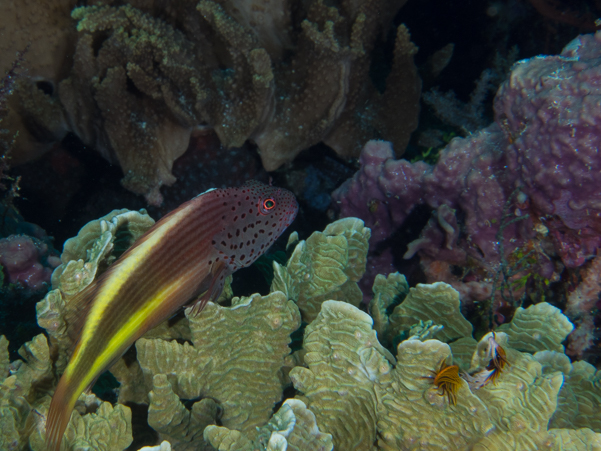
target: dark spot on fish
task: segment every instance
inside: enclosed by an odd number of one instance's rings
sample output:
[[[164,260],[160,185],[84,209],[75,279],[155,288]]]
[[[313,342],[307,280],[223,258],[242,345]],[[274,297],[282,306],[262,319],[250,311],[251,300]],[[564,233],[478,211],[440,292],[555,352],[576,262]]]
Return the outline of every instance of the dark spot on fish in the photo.
[[[229,231],[228,234],[228,239],[231,239],[233,236]]]
[[[246,217],[246,213],[244,213],[241,215],[241,219],[244,219]]]
[[[232,211],[235,211],[236,209],[235,205],[234,207],[233,205],[231,208]]]
[[[245,233],[247,231],[247,227],[245,227],[247,226],[243,227],[243,232]]]
[[[216,243],[216,241],[214,240],[212,240],[212,245],[215,245]]]
[[[234,222],[237,221],[238,217],[237,214],[233,219]]]

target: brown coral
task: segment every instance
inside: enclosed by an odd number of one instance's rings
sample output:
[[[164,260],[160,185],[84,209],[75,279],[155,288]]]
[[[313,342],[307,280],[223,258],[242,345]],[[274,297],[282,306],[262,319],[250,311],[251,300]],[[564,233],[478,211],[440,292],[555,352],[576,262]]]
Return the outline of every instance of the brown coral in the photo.
[[[172,162],[185,152],[193,125],[200,122],[185,100],[193,96],[192,79],[197,73],[192,65],[194,59],[193,46],[183,35],[161,20],[155,19],[126,4],[121,8],[103,7],[76,8],[71,15],[78,21],[79,36],[70,77],[61,82],[59,89],[60,98],[67,111],[71,127],[85,143],[93,146],[108,159],[119,163],[125,175],[122,184],[133,192],[145,195],[149,204],[161,204],[160,185],[171,184],[176,180],[171,173]]]
[[[73,0],[45,0],[41,1],[27,0],[22,1],[8,0],[0,2],[0,75],[10,69],[18,52],[26,51],[22,65],[22,73],[28,75],[14,87],[14,95],[9,100],[8,116],[2,122],[2,128],[8,130],[8,136],[15,137],[15,141],[12,147],[11,165],[17,165],[32,160],[51,148],[53,142],[62,138],[67,130],[61,107],[56,94],[56,84],[68,73],[69,67],[67,62],[72,52],[75,39],[75,29],[69,16],[70,11],[77,2]]]
[[[386,80],[386,90],[381,94],[371,82],[369,73],[373,50],[381,32],[389,29],[391,20],[405,0],[341,1],[337,7],[327,6],[323,0],[313,0],[293,8],[285,2],[188,1],[165,4],[141,0],[122,6],[109,6],[117,2],[97,0],[89,3],[97,5],[74,9],[72,15],[79,33],[70,74],[59,85],[60,106],[46,100],[45,110],[64,107],[69,129],[108,159],[120,165],[124,174],[123,184],[129,190],[145,195],[150,204],[161,204],[160,186],[176,181],[171,172],[172,162],[186,151],[192,127],[208,125],[214,129],[225,147],[239,147],[248,139],[256,143],[265,168],[270,171],[293,159],[302,150],[323,141],[344,157],[356,157],[366,139],[377,137],[394,141],[396,150],[403,151],[416,124],[421,85],[413,60],[416,49],[405,26],[398,27],[391,71]],[[64,119],[55,124],[47,120],[38,120],[49,133],[48,142],[61,138],[67,130]],[[52,117],[63,118],[62,111]]]

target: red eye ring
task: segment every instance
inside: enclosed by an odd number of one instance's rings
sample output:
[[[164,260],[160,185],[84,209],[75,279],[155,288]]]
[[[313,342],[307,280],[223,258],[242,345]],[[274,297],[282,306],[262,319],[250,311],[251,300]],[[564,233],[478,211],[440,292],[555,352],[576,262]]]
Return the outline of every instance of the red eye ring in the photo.
[[[274,207],[275,209],[276,204],[275,200],[272,198],[268,198],[263,201],[263,208],[266,210],[272,210]]]

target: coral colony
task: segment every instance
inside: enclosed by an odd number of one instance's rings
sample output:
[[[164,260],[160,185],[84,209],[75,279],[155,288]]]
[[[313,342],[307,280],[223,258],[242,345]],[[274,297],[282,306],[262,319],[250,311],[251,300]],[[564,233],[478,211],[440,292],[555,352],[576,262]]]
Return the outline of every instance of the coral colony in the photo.
[[[445,87],[445,73],[466,50],[449,42],[419,59],[424,32],[400,22],[420,8],[416,0],[332,1],[227,0],[42,2],[5,0],[0,5],[0,363],[0,450],[192,451],[601,450],[601,35],[600,6],[567,7],[564,1],[483,2],[487,19],[504,22],[495,31],[509,49],[512,28],[533,20],[532,37],[521,37],[525,49],[547,36],[531,57],[516,62],[517,48],[495,57],[466,104]],[[53,233],[71,238],[53,241]]]

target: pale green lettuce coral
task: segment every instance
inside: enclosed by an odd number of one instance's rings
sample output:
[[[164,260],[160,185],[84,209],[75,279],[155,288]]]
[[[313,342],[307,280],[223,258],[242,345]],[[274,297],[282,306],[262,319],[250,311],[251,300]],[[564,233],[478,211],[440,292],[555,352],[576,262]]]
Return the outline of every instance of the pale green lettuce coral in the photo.
[[[109,266],[129,247],[152,226],[155,222],[143,208],[139,212],[123,209],[114,211],[96,220],[89,222],[81,229],[76,237],[69,239],[65,242],[61,259],[62,264],[57,267],[52,276],[52,283],[53,289],[59,289],[64,297],[69,297],[77,293],[91,283],[98,274],[103,272]]]
[[[577,361],[570,365],[569,369],[564,372],[565,381],[559,394],[558,407],[551,420],[551,426],[561,428],[589,428],[596,432],[601,433],[601,370],[597,370],[593,365],[583,361]]]
[[[274,277],[270,291],[282,291],[290,299],[296,301],[305,322],[310,322],[318,315],[322,303],[327,300],[339,300],[358,306],[362,299],[362,293],[357,284],[365,272],[368,244],[371,234],[370,229],[365,227],[363,221],[356,218],[344,218],[329,224],[323,232],[315,232],[305,241],[298,242],[285,268],[274,261]]]
[[[96,451],[119,451],[127,449],[133,440],[130,408],[119,404],[113,407],[109,402],[102,402],[94,411],[83,415],[76,409],[73,413],[64,435],[62,449],[75,451],[92,449]],[[44,421],[40,421],[30,438],[30,446],[33,451],[46,451]],[[46,397],[41,405],[36,408],[38,414],[42,418],[46,417],[50,403],[50,397]]]
[[[476,395],[471,392],[466,382],[462,380],[457,393],[457,405],[450,406],[446,397],[441,395],[432,382],[432,376],[440,369],[442,361],[451,365],[453,357],[448,345],[437,340],[407,340],[400,343],[398,347],[397,364],[393,371],[379,379],[376,389],[378,400],[378,445],[381,450],[413,449],[419,443],[419,449],[433,449],[462,450],[469,449],[494,429],[490,415],[485,404]]]
[[[405,277],[397,272],[385,276],[379,273],[376,277],[372,288],[373,296],[369,305],[369,312],[373,319],[374,323],[374,327],[378,334],[379,339],[382,343],[387,345],[390,335],[394,335],[388,331],[390,327],[387,310],[403,301],[409,292],[409,286]]]
[[[58,349],[57,371],[62,372],[66,366],[68,351],[73,346],[72,337],[67,336],[67,326],[64,319],[65,311],[69,299],[84,289],[144,233],[154,224],[154,220],[148,216],[144,209],[139,212],[124,210],[115,210],[99,219],[89,222],[79,232],[77,236],[66,241],[61,256],[61,263],[52,274],[52,290],[36,305],[38,324],[48,332],[52,346]]]
[[[490,333],[477,342],[471,337],[472,327],[462,315],[458,293],[446,284],[419,285],[410,289],[402,275],[377,276],[369,315],[356,308],[361,299],[357,283],[364,271],[369,231],[360,220],[350,219],[331,224],[327,229],[298,244],[287,267],[277,265],[272,294],[232,299],[229,307],[209,303],[197,318],[175,318],[136,342],[137,360],[121,360],[111,369],[122,384],[119,390],[119,403],[112,407],[91,395],[81,396],[65,436],[65,449],[123,449],[131,443],[131,412],[120,403],[131,401],[149,404],[148,422],[159,434],[164,450],[314,451],[335,449],[380,450],[408,449],[505,450],[580,450],[601,448],[599,373],[583,362],[570,363],[560,346],[571,325],[558,310],[545,303],[517,312],[513,321],[496,333],[496,340],[506,349],[508,363],[496,380],[478,389],[459,379],[455,405],[450,405],[445,392],[434,384],[433,375],[444,365],[460,364],[462,371],[486,369],[490,359]],[[43,449],[44,422],[56,376],[46,338],[39,336],[21,350],[25,362],[8,362],[6,339],[0,338],[1,403],[0,449]],[[54,365],[59,370],[66,360],[66,343],[61,313],[70,296],[86,286],[131,243],[126,218],[138,216],[123,211],[83,229],[78,246],[69,247],[70,260],[56,274],[57,287],[39,306],[40,323],[46,327],[55,345],[65,338]],[[310,322],[305,331],[302,349],[290,355],[290,336],[300,325],[299,307]],[[299,393],[272,412],[291,382]],[[385,348],[396,342],[397,359]],[[110,230],[126,232],[123,242]]]
[[[23,360],[18,360],[7,365],[8,355],[0,356],[0,367],[11,370],[9,375],[5,371],[0,376],[0,450],[22,450],[45,451],[45,431],[46,417],[51,398],[52,389],[56,381],[47,341],[45,335],[39,335],[19,349],[19,353]],[[109,403],[100,401],[93,395],[82,394],[77,403],[63,440],[62,450],[69,451],[88,449],[103,451],[118,451],[126,449],[132,442],[131,410],[123,405],[113,406]],[[0,340],[0,349],[7,344],[3,336]]]
[[[548,429],[549,421],[557,405],[558,394],[563,382],[563,374],[557,371],[544,373],[543,367],[532,355],[507,348],[508,364],[496,380],[473,392],[464,381],[459,380],[456,406],[450,406],[445,394],[433,385],[432,374],[439,369],[442,362],[451,363],[452,356],[448,345],[437,340],[406,340],[399,344],[396,364],[393,368],[372,338],[371,319],[357,309],[345,303],[330,301],[324,303],[319,316],[306,330],[308,369],[297,367],[290,372],[295,387],[303,393],[310,409],[315,413],[320,429],[333,434],[335,449],[409,449],[506,450],[529,451],[534,449],[575,450],[595,449],[601,445],[601,436],[588,429]],[[490,336],[486,335],[478,345],[472,359],[479,367],[485,358]],[[505,343],[507,335],[498,333],[499,341]],[[378,448],[372,445],[377,438]]]
[[[320,430],[333,434],[335,449],[371,450],[376,437],[376,417],[377,400],[374,386],[381,374],[389,373],[394,358],[378,341],[372,326],[373,322],[370,316],[349,304],[336,301],[325,301],[322,306],[319,316],[306,328],[304,344],[307,353],[304,359],[309,368],[297,367],[290,372],[290,377],[296,389],[305,395],[300,398],[316,416]]]
[[[218,402],[221,410],[220,421],[223,426],[240,431],[253,437],[257,427],[264,426],[269,420],[274,405],[281,399],[284,381],[283,369],[284,359],[289,353],[290,334],[300,326],[300,316],[297,306],[279,291],[266,296],[255,295],[249,298],[233,298],[231,307],[223,307],[210,302],[199,315],[189,319],[193,345],[154,339],[141,339],[136,343],[137,355],[148,385],[154,389],[150,401],[150,409],[158,414],[149,417],[149,424],[160,431],[166,431],[165,438],[178,432],[173,428],[167,431],[165,421],[158,412],[163,410],[167,423],[172,419],[172,412],[177,412],[178,424],[188,420],[184,411],[176,407],[165,409],[157,404],[164,403],[167,395],[158,393],[171,390],[182,399],[210,398]],[[184,425],[177,434],[179,441],[193,433]],[[158,379],[156,375],[165,375]]]
[[[418,284],[415,288],[411,288],[405,300],[395,308],[389,319],[391,333],[396,334],[407,331],[414,325],[420,321],[432,320],[436,324],[442,325],[443,329],[438,333],[437,338],[444,342],[448,342],[465,337],[471,337],[473,328],[471,324],[462,315],[460,309],[461,305],[458,292],[448,284],[441,282],[431,284]]]
[[[203,432],[206,426],[213,424],[220,415],[221,408],[212,398],[205,398],[194,403],[190,411],[180,402],[180,398],[175,394],[165,374],[156,374],[153,378],[153,387],[149,394],[150,402],[148,416],[148,422],[160,435],[162,439],[168,439],[171,444],[175,446],[178,451],[197,451],[207,448],[203,442]]]
[[[306,451],[310,450],[333,451],[332,435],[320,432],[317,426],[315,416],[306,406],[303,402],[297,399],[287,399],[266,425],[258,429],[258,444],[238,431],[228,429],[224,427],[214,426],[208,426],[204,432],[205,439],[219,451]]]
[[[518,306],[510,323],[499,326],[498,330],[507,333],[510,346],[521,351],[533,353],[539,351],[547,350],[565,352],[562,343],[575,327],[562,312],[557,308],[545,302],[537,304],[529,306],[526,310]]]

